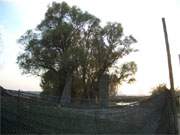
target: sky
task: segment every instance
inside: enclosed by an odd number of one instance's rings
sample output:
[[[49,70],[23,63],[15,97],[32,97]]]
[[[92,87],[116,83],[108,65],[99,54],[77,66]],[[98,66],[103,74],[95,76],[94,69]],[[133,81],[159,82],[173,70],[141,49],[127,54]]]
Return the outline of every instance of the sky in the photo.
[[[70,6],[75,5],[84,11],[87,11],[92,14],[101,19],[103,25],[108,22],[117,22],[121,23],[124,29],[124,35],[132,35],[137,39],[138,43],[132,45],[140,51],[134,53],[127,57],[122,61],[136,61],[138,68],[136,75],[136,82],[130,85],[125,84],[119,87],[119,94],[124,94],[135,95],[139,94],[144,95],[149,94],[152,88],[161,83],[166,83],[169,87],[169,81],[167,61],[165,42],[161,18],[165,16],[169,40],[170,48],[171,50],[175,87],[180,89],[180,63],[178,57],[180,53],[180,0],[108,0],[65,0]],[[44,17],[44,13],[46,12],[48,3],[49,4],[53,2],[50,0],[0,0],[0,72],[0,85],[8,89],[14,89],[37,91],[41,90],[40,85],[40,78],[29,75],[21,75],[22,72],[16,63],[16,58],[22,51],[22,45],[17,43],[17,39],[29,29],[35,28],[41,21]],[[57,0],[55,1],[62,2],[61,0]]]

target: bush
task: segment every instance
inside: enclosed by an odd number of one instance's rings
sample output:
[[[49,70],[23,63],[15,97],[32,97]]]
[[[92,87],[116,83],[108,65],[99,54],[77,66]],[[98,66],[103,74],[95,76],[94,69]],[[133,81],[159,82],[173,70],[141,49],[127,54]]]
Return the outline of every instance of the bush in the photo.
[[[153,88],[151,92],[152,94],[152,96],[161,94],[162,93],[168,90],[169,90],[166,85],[167,84],[159,84],[159,85]]]
[[[176,100],[177,109],[180,113],[180,97],[177,97]],[[180,89],[176,89],[176,95],[180,95]]]

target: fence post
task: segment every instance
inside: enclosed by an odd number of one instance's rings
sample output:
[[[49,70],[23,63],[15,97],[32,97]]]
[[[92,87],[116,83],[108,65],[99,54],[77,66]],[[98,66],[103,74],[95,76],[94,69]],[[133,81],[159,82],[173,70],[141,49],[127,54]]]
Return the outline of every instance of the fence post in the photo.
[[[20,90],[18,90],[17,95],[17,129],[19,134],[20,132],[20,127],[21,129],[20,124],[20,116],[21,118],[20,113]]]

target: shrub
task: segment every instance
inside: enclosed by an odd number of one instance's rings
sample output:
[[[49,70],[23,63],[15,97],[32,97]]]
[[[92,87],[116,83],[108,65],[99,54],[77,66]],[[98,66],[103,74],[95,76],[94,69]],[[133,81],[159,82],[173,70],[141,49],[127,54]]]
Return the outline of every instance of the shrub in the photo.
[[[180,97],[177,97],[176,99],[176,103],[179,113],[180,111]],[[176,95],[180,95],[180,89],[176,89]]]
[[[156,95],[160,95],[159,94],[168,90],[169,90],[166,85],[167,84],[159,84],[159,85],[153,88],[151,92],[152,94],[152,96]]]

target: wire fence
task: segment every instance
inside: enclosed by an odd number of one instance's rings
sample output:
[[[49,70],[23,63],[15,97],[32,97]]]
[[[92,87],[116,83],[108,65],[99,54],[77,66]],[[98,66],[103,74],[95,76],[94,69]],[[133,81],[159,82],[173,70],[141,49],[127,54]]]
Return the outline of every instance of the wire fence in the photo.
[[[171,101],[171,97],[168,91],[161,94],[152,97],[140,102],[136,102],[129,105],[123,106],[110,106],[106,108],[100,108],[98,104],[94,104],[89,107],[90,100],[88,104],[76,104],[80,102],[76,99],[77,103],[70,106],[60,106],[58,97],[52,97],[48,96],[40,97],[39,95],[35,95],[18,91],[11,93],[13,91],[6,91],[6,95],[1,94],[1,132],[9,134],[31,134],[29,133],[36,134],[158,134],[177,134],[175,122],[174,123]],[[87,102],[89,100],[83,99]]]

